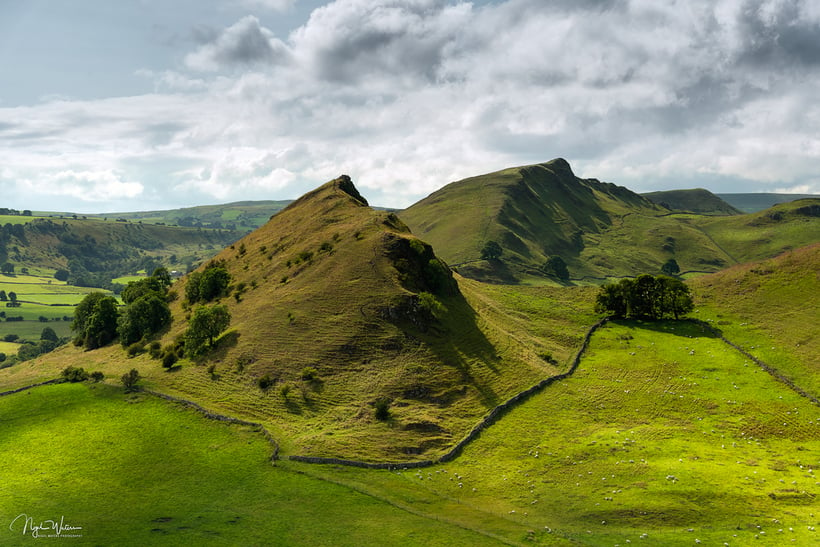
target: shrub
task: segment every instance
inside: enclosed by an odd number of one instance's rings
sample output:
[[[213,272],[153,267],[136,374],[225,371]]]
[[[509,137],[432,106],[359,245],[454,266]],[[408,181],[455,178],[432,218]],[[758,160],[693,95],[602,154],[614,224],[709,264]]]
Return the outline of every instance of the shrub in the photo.
[[[152,359],[160,359],[162,356],[162,349],[161,345],[159,341],[153,341],[149,346],[149,354]]]
[[[89,374],[81,367],[76,367],[71,366],[64,368],[61,374],[68,382],[80,382],[88,380]]]
[[[167,369],[172,368],[176,363],[178,359],[177,354],[173,351],[167,351],[162,357],[162,366]]]
[[[313,367],[305,367],[302,371],[302,379],[306,381],[314,381],[318,379],[318,371]]]
[[[258,387],[263,390],[266,390],[273,386],[276,380],[269,375],[270,374],[265,374],[257,380]]]
[[[104,373],[100,371],[95,371],[90,374],[92,380],[96,383],[103,381],[104,377]]]
[[[375,418],[381,421],[386,421],[390,416],[390,400],[385,398],[380,398],[375,403]]]
[[[2,339],[6,342],[14,342],[18,340],[19,339],[19,335],[15,334],[6,334]]]
[[[291,385],[286,383],[281,386],[280,391],[280,396],[287,401],[288,398],[292,387]]]
[[[137,369],[132,369],[127,373],[123,374],[121,378],[121,382],[123,383],[126,392],[132,392],[137,390],[137,384],[141,377]]]
[[[136,342],[129,345],[126,350],[128,357],[132,358],[139,354],[143,353],[145,351],[145,347],[142,342]]]

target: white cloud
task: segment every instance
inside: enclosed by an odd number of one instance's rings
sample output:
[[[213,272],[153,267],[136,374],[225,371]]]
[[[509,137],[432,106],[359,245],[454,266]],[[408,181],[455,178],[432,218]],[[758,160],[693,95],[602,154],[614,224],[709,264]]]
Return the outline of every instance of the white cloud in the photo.
[[[104,202],[138,197],[144,190],[142,183],[123,180],[122,175],[111,170],[101,171],[82,171],[66,170],[47,175],[35,180],[25,180],[22,185],[33,195],[49,194],[68,197],[87,202]]]
[[[815,96],[820,83],[820,63],[813,61],[820,15],[809,3],[753,0],[693,0],[688,2],[508,0],[483,4],[438,0],[337,0],[318,9],[285,39],[276,38],[262,20],[248,15],[214,32],[200,32],[202,41],[177,71],[140,72],[156,82],[155,94],[86,102],[61,100],[26,108],[0,108],[0,144],[4,151],[4,167],[21,179],[49,178],[61,172],[105,173],[144,187],[134,198],[166,205],[221,200],[291,198],[343,173],[349,174],[372,203],[404,207],[452,180],[500,168],[566,157],[577,173],[647,191],[664,187],[705,186],[717,192],[807,187],[817,191],[816,168],[820,154],[820,109]],[[62,192],[39,186],[42,198]],[[3,190],[20,181],[3,175]]]

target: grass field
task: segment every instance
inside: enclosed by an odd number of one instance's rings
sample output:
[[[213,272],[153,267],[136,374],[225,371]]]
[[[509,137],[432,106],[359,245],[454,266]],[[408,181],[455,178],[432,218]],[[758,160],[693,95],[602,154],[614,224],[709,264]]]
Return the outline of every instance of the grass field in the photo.
[[[206,419],[182,407],[143,395],[124,396],[122,390],[102,385],[67,384],[43,387],[1,398],[0,453],[4,454],[0,487],[0,543],[4,545],[30,545],[34,538],[23,533],[24,518],[13,520],[23,513],[36,521],[64,519],[64,524],[83,528],[69,532],[83,538],[63,538],[73,544],[95,545],[496,545],[496,541],[450,524],[412,514],[348,488],[269,464],[271,448],[261,435],[247,427],[226,425]]]
[[[820,462],[820,409],[769,376],[731,348],[689,323],[669,323],[653,326],[634,323],[612,324],[594,336],[588,353],[574,377],[553,386],[511,412],[484,433],[453,463],[423,470],[381,474],[306,466],[306,472],[358,484],[387,494],[398,491],[396,503],[420,504],[433,513],[455,503],[520,525],[536,543],[596,545],[638,544],[657,545],[766,545],[815,545],[820,518],[815,501],[820,487],[815,471]],[[463,512],[461,525],[479,528],[484,525],[479,513]]]

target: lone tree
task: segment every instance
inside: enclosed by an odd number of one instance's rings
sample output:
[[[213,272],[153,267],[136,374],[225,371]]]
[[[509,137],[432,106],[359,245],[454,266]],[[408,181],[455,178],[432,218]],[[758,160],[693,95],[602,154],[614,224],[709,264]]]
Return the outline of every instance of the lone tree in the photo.
[[[127,373],[122,375],[121,380],[125,388],[125,392],[131,392],[136,391],[137,387],[136,384],[141,378],[141,377],[137,369],[132,369]]]
[[[677,276],[680,272],[680,268],[678,264],[675,259],[671,258],[665,262],[661,268],[662,273],[669,276]]]
[[[643,274],[634,279],[624,279],[615,284],[610,284],[602,286],[596,300],[596,311],[609,314],[617,318],[661,319],[665,316],[670,315],[677,319],[693,310],[693,304],[689,288],[679,279],[661,275],[656,277],[647,274]]]
[[[542,270],[546,275],[554,277],[562,281],[568,281],[570,277],[569,271],[565,262],[560,256],[555,255],[548,258],[542,268]]]
[[[191,356],[200,355],[213,347],[215,339],[229,326],[231,318],[230,313],[225,305],[199,306],[190,318],[189,327],[185,334],[185,352]]]
[[[481,252],[481,259],[486,260],[498,260],[502,256],[503,250],[502,248],[496,241],[490,240],[484,246]]]

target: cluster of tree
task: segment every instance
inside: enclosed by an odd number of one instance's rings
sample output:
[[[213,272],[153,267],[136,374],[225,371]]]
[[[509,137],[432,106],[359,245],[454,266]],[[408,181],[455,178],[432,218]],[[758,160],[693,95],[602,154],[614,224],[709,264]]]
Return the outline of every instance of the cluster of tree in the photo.
[[[2,207],[4,208],[0,208],[0,215],[19,216],[32,216],[32,210],[25,210],[21,211],[14,209],[6,208]]]
[[[75,344],[91,350],[108,344],[118,338],[130,356],[146,351],[147,342],[158,335],[170,325],[172,318],[168,304],[177,295],[169,290],[172,280],[167,268],[158,268],[152,276],[130,283],[123,289],[121,296],[124,306],[120,309],[115,298],[99,292],[88,294],[76,308],[72,329],[75,333]],[[188,328],[183,337],[175,343],[162,348],[158,340],[150,344],[150,353],[152,358],[160,359],[166,368],[171,368],[182,355],[197,357],[212,348],[216,339],[230,324],[231,317],[226,305],[198,305],[191,315]],[[203,271],[189,277],[186,292],[188,300],[186,306],[192,303],[205,303],[227,294],[230,275],[221,263],[213,263]]]
[[[503,248],[495,241],[491,240],[486,242],[481,252],[481,260],[499,260],[503,253]]]
[[[51,327],[45,327],[42,331],[39,342],[25,342],[19,347],[17,356],[19,361],[24,361],[32,359],[49,352],[66,343],[68,339],[61,339]]]
[[[693,310],[693,303],[689,288],[679,279],[663,275],[655,276],[643,274],[634,279],[623,279],[616,283],[602,286],[596,300],[596,311],[621,318],[636,318],[657,320],[669,315],[677,319]]]
[[[158,268],[151,277],[129,283],[122,292],[122,298],[125,305],[120,311],[116,298],[100,292],[94,292],[87,295],[75,309],[75,318],[71,328],[75,333],[75,343],[91,350],[106,345],[119,336],[121,343],[126,346],[143,339],[148,339],[162,331],[171,321],[171,314],[168,305],[168,292],[171,282],[167,268]]]
[[[225,267],[224,261],[211,261],[202,272],[193,272],[189,274],[185,291],[186,299],[189,304],[204,303],[226,295],[231,278],[229,273]]]

